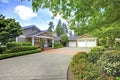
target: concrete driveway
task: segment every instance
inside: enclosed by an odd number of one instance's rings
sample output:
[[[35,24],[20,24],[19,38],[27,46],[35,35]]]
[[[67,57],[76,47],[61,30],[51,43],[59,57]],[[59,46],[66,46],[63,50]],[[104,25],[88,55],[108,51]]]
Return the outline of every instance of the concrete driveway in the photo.
[[[67,69],[69,65],[71,58],[75,52],[76,53],[77,51],[86,50],[84,51],[89,51],[89,49],[85,49],[69,48],[61,48],[59,49],[53,49],[49,50],[39,53],[27,55],[13,58],[6,59],[4,60],[0,60],[0,80],[66,80]]]

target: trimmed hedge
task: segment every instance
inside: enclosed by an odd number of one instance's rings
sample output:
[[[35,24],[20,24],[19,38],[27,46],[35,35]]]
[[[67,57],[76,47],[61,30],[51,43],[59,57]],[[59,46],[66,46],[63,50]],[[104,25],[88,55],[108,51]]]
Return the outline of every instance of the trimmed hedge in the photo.
[[[5,51],[5,53],[12,53],[17,52],[26,51],[38,49],[38,47],[32,46],[16,46],[18,47],[14,47]]]
[[[0,45],[0,54],[4,54],[3,53],[6,49],[6,47],[1,47]]]
[[[22,46],[22,43],[12,42],[8,42],[6,45],[7,49],[14,48],[12,47]]]
[[[23,46],[32,46],[32,43],[28,42],[21,42]]]
[[[10,58],[13,57],[20,56],[28,54],[36,53],[42,51],[40,49],[36,49],[36,50],[25,51],[13,53],[4,54],[0,54],[0,59]]]
[[[6,45],[7,49],[14,48],[12,47],[24,46],[31,46],[33,45],[29,42],[8,42]]]

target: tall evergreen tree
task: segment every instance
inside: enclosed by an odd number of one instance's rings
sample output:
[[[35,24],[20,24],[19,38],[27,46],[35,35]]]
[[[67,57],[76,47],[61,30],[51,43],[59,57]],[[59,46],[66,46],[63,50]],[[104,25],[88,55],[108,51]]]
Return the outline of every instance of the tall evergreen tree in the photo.
[[[63,29],[61,20],[59,20],[57,25],[56,28],[55,33],[56,31],[57,36],[62,36],[60,35],[64,34],[64,29]]]
[[[48,25],[49,25],[48,32],[53,32],[54,28],[54,25],[52,21],[50,21]]]

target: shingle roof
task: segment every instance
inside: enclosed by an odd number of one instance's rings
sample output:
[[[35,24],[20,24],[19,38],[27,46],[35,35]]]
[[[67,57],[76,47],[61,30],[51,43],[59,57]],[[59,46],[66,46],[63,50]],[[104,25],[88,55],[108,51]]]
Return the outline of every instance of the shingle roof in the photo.
[[[45,30],[37,32],[27,35],[28,36],[33,36],[39,34],[39,35],[47,31]]]
[[[33,25],[28,25],[30,26],[24,26],[23,28],[24,30],[29,29],[34,27],[38,29],[40,31],[41,31],[37,26]]]
[[[77,40],[78,36],[70,36],[69,35],[68,40]]]

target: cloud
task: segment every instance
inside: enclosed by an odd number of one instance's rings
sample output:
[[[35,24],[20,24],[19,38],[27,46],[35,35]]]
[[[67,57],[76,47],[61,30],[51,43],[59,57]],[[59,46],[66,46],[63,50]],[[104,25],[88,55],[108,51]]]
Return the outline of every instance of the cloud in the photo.
[[[18,16],[21,18],[19,19],[26,20],[30,20],[34,17],[37,17],[38,16],[37,13],[34,13],[31,8],[26,6],[20,5],[18,6],[16,6],[14,10],[15,13],[19,15]]]
[[[10,2],[7,0],[0,0],[0,2],[4,3],[5,4]]]

